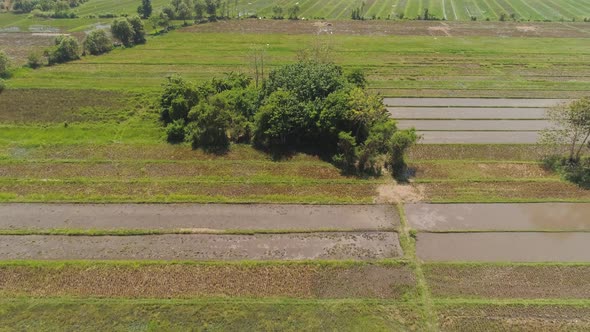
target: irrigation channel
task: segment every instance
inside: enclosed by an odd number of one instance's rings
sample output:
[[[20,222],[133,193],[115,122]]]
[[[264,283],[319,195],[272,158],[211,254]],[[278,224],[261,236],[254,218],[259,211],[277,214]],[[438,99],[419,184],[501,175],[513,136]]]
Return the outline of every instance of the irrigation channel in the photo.
[[[547,109],[568,101],[563,99],[503,99],[481,98],[385,98],[384,103],[392,116],[397,120],[400,128],[409,128],[414,127],[422,136],[421,143],[432,144],[534,144],[539,140],[539,131],[551,127],[546,115]]]

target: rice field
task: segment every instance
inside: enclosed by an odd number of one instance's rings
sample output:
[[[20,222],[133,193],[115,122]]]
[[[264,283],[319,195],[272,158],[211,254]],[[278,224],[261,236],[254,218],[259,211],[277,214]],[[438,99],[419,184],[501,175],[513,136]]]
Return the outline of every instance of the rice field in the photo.
[[[503,14],[506,20],[533,21],[562,21],[581,20],[585,17],[590,16],[590,0],[536,0],[532,1],[520,0],[387,0],[383,1],[369,0],[364,2],[363,13],[366,19],[416,19],[422,17],[427,8],[430,16],[437,19],[453,21],[486,20],[498,21]],[[331,1],[306,0],[297,2],[301,9],[301,17],[312,19],[316,18],[335,19],[350,19],[352,10],[361,7],[362,1],[357,0]],[[294,5],[295,1],[283,0],[265,0],[249,1],[241,0],[238,4],[238,11],[243,16],[256,15],[262,17],[271,17],[273,7],[278,5],[286,9]]]

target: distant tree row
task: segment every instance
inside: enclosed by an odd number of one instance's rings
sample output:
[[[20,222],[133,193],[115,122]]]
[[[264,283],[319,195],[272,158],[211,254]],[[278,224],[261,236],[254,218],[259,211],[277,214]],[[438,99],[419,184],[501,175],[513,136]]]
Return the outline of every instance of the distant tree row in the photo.
[[[98,55],[110,52],[114,46],[113,37],[121,43],[124,47],[129,47],[146,42],[144,26],[142,21],[138,16],[115,19],[111,25],[111,33],[109,34],[106,30],[98,29],[89,32],[81,45],[74,36],[64,35],[58,36],[55,40],[55,45],[47,49],[41,54],[35,52],[30,54],[28,58],[28,66],[33,69],[41,67],[46,64],[51,66],[52,65],[80,59],[81,55]]]
[[[288,19],[292,20],[296,20],[299,19],[299,15],[301,10],[298,4],[295,5],[287,8],[287,15]],[[272,8],[273,16],[272,14],[272,19],[279,20],[281,20],[285,18],[284,14],[285,10],[280,5],[276,5]]]
[[[56,18],[72,18],[77,17],[75,13],[70,10],[89,0],[13,0],[10,10],[17,13],[31,13],[35,16],[39,17]]]
[[[364,87],[364,75],[357,71],[345,76],[341,67],[333,64],[310,61],[302,61],[272,70],[259,89],[252,83],[252,79],[243,74],[230,73],[224,79],[214,79],[201,85],[196,85],[178,76],[171,76],[164,85],[164,91],[160,98],[161,118],[166,126],[168,141],[175,143],[187,141],[195,148],[200,148],[213,153],[224,153],[232,143],[249,143],[260,149],[276,154],[300,151],[310,152],[331,160],[344,171],[350,173],[379,173],[385,165],[396,175],[404,175],[405,167],[404,154],[408,147],[415,143],[417,136],[413,130],[398,130],[383,105],[381,97],[370,93]]]

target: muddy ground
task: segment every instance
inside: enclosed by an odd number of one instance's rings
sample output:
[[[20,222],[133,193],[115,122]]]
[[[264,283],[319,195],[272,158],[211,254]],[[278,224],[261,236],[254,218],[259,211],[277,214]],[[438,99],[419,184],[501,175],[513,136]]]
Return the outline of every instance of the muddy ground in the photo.
[[[80,229],[119,230],[123,229],[166,230],[186,229],[205,230],[322,230],[330,229],[351,230],[359,229],[368,230],[390,229],[399,225],[399,217],[395,208],[390,205],[348,205],[337,206],[321,205],[235,204],[0,204],[0,229],[10,230],[19,229]]]
[[[590,204],[584,203],[521,203],[517,204],[405,204],[406,215],[410,226],[415,229],[425,231],[481,230],[510,230],[533,231],[556,230],[581,231],[590,231]]]
[[[417,256],[424,261],[435,262],[463,261],[474,262],[590,262],[590,232],[579,233],[566,232],[554,233],[514,232],[490,232],[488,233],[419,233],[417,237]]]
[[[408,292],[415,291],[415,279],[410,267],[402,265],[390,266],[372,265],[324,266],[317,264],[243,265],[239,264],[153,264],[134,266],[123,264],[66,265],[59,268],[47,266],[0,266],[0,293],[4,296],[32,296],[36,297],[55,296],[112,297],[139,298],[164,298],[175,297],[186,298],[208,296],[268,297],[320,298],[399,298]]]
[[[351,35],[375,35],[380,36],[389,35],[422,36],[444,37],[451,36],[461,37],[470,36],[510,37],[521,37],[584,38],[590,36],[590,30],[585,23],[505,22],[451,22],[419,21],[399,21],[373,20],[355,21],[351,20],[335,21],[321,21],[261,20],[249,19],[243,20],[220,21],[216,23],[195,25],[181,30],[187,32],[214,32],[251,33],[255,34],[266,33],[297,34],[328,34]]]
[[[19,236],[0,236],[0,260],[24,259],[55,260],[70,259],[125,260],[292,260],[314,259],[360,260],[398,257],[402,255],[397,233],[389,232],[342,233],[334,232],[333,233],[232,235],[210,235],[202,234],[180,235],[176,234],[141,236],[52,236],[33,235]]]
[[[495,98],[384,98],[384,104],[388,106],[433,107],[484,107],[537,108],[545,108],[554,106],[568,101],[564,99],[517,99]]]
[[[545,119],[547,108],[526,108],[476,107],[387,107],[389,113],[396,119]]]
[[[572,265],[568,264],[548,265],[521,265],[475,264],[471,265],[450,263],[452,264],[425,264],[423,268],[430,291],[434,297],[490,298],[497,299],[505,298],[550,299],[590,299],[590,284],[587,279],[590,274],[590,265]]]
[[[426,131],[420,132],[421,138],[419,142],[425,144],[533,144],[537,143],[540,137],[538,132],[530,131]]]
[[[459,131],[538,131],[546,129],[552,126],[550,122],[546,120],[461,120],[451,119],[449,120],[398,120],[397,123],[401,129],[414,128],[420,131],[438,131],[442,130]]]
[[[437,305],[440,327],[442,331],[531,331],[542,332],[565,331],[590,331],[590,307],[586,306],[564,305],[518,305],[512,304],[490,305]]]

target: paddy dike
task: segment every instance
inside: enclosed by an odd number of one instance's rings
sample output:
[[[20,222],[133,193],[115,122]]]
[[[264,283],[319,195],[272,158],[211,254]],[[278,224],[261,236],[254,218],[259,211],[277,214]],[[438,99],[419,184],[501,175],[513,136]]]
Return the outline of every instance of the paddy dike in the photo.
[[[217,231],[226,230],[265,230],[298,231],[337,230],[378,230],[391,229],[399,225],[399,217],[395,208],[390,205],[297,205],[263,204],[24,204],[0,204],[0,230],[16,230],[20,229],[33,230],[61,229],[104,230],[176,230],[180,229],[187,230]]]
[[[566,232],[554,233],[532,232],[488,232],[484,233],[417,233],[417,256],[424,261],[431,262],[466,261],[476,262],[590,262],[590,232]]]
[[[397,233],[391,232],[334,232],[330,233],[306,233],[239,235],[180,234],[136,236],[86,236],[38,235],[0,236],[0,260],[32,259],[39,260],[93,259],[100,260],[240,260],[294,260],[317,259],[352,260],[365,260],[400,257],[402,253]]]
[[[420,231],[550,231],[590,231],[590,204],[582,203],[529,203],[509,204],[498,203],[494,204],[405,204],[405,209],[408,221],[411,227]]]
[[[545,119],[547,108],[528,108],[474,107],[386,107],[393,118],[400,120],[405,119],[494,119]]]

